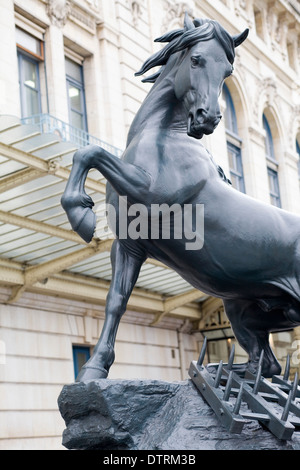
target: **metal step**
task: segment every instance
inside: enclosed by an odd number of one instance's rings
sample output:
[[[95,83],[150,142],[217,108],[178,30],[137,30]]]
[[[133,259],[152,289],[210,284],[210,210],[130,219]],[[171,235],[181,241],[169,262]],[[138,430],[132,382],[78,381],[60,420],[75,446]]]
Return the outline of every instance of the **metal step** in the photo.
[[[284,376],[274,376],[272,382],[264,378],[261,373],[263,360],[263,351],[259,360],[257,375],[247,372],[243,378],[234,371],[234,346],[231,352],[229,362],[225,365],[221,360],[214,373],[203,365],[207,344],[205,340],[198,361],[192,361],[189,370],[189,374],[193,382],[203,397],[215,412],[220,421],[229,432],[236,433],[241,433],[246,422],[250,420],[258,421],[276,437],[283,440],[290,440],[294,432],[300,429],[300,408],[299,404],[300,388],[298,384],[298,374],[292,383],[289,379],[289,358]],[[241,409],[242,404],[247,405],[247,411]]]

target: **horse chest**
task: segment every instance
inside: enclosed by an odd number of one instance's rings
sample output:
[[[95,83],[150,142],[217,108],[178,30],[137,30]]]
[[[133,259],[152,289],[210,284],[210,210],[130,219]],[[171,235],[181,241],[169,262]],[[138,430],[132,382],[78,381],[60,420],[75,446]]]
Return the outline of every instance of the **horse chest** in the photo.
[[[133,149],[129,149],[126,160],[144,169],[151,177],[152,183],[149,191],[151,199],[156,203],[184,203],[200,192],[209,178],[219,178],[218,174],[209,157],[204,147],[188,139],[189,144],[187,147],[186,136],[179,138],[177,136],[171,139],[169,135],[165,139],[159,138],[153,147],[153,140],[148,141],[149,134],[146,139],[140,139],[138,145]],[[148,154],[148,158],[144,157]]]

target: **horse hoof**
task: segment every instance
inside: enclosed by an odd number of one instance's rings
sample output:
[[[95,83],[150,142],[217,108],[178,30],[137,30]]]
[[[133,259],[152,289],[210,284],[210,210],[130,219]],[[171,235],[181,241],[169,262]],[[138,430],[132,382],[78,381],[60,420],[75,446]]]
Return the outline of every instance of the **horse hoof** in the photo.
[[[96,216],[94,213],[90,208],[86,208],[85,210],[85,214],[83,216],[79,225],[75,230],[78,234],[84,241],[88,243],[92,240],[94,233],[96,225]]]
[[[76,382],[86,382],[86,381],[103,379],[107,378],[108,374],[107,370],[103,368],[85,367],[83,366],[81,370],[76,379]]]
[[[76,206],[71,208],[67,208],[67,209],[63,206],[67,214],[70,223],[73,230],[87,243],[88,243],[92,240],[96,226],[96,216],[90,207],[86,207]]]

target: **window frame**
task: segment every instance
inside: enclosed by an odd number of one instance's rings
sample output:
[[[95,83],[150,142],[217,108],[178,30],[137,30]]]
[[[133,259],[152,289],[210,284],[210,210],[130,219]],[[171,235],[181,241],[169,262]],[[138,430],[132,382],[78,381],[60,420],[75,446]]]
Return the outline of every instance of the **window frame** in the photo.
[[[233,186],[234,188],[243,193],[245,193],[245,185],[243,169],[243,165],[241,152],[241,148],[235,145],[229,141],[227,141],[227,148],[228,152],[230,152],[235,156],[236,164],[237,168],[233,168],[233,167],[229,165],[230,171],[231,180],[232,182],[233,177],[238,180],[238,189],[234,184]]]
[[[27,31],[25,27],[17,22],[16,25],[16,29],[22,31],[25,35],[29,36],[38,42],[40,46],[40,54],[37,54],[24,46],[20,42],[16,41],[17,55],[18,64],[19,82],[19,88],[21,111],[22,119],[33,116],[27,112],[27,108],[25,95],[24,90],[28,87],[25,83],[24,76],[24,61],[30,62],[35,65],[36,69],[37,81],[37,88],[33,88],[37,92],[38,100],[38,114],[42,114],[42,96],[41,92],[40,69],[40,63],[44,62],[44,41],[39,37],[32,33]]]
[[[280,189],[279,184],[278,171],[277,171],[272,168],[268,166],[267,169],[268,174],[269,192],[270,196],[271,204],[276,207],[281,208],[281,204]],[[270,176],[272,177],[273,181],[274,182],[275,182],[275,191],[274,193],[273,188],[270,187]],[[275,200],[275,203],[271,202]]]
[[[88,131],[87,111],[86,106],[85,87],[83,65],[71,59],[67,56],[64,58],[71,61],[80,67],[80,72],[81,80],[80,82],[71,76],[66,72],[66,76],[67,96],[68,102],[69,122],[71,126],[79,129],[85,132],[89,132]],[[70,100],[69,91],[70,86],[73,86],[77,88],[81,91],[81,101],[82,113],[78,112],[78,110],[72,108]],[[73,124],[71,117],[73,112],[83,117],[83,122],[84,126],[83,128],[79,128]]]
[[[238,134],[238,128],[237,121],[236,112],[233,100],[229,89],[225,83],[223,86],[223,95],[226,105],[225,115],[225,127],[227,148],[230,176],[237,178],[239,182],[237,190],[243,193],[246,193],[245,185],[245,181],[243,168],[242,153],[242,140]],[[236,168],[231,168],[229,157],[229,152],[233,153],[237,159],[237,164],[240,168],[238,172]],[[226,125],[228,123],[228,119],[230,125],[228,128]]]
[[[265,133],[265,153],[267,164],[267,172],[268,178],[269,192],[270,202],[273,206],[281,208],[282,207],[281,202],[280,188],[279,179],[279,175],[278,171],[279,165],[276,157],[274,145],[273,136],[269,122],[267,116],[263,112],[262,122]],[[276,187],[276,192],[273,191],[270,185],[270,175],[272,177]],[[275,204],[272,202],[275,200]]]
[[[22,49],[21,50],[18,45],[17,53],[18,61],[19,82],[20,92],[20,96],[21,112],[22,118],[26,118],[32,116],[32,114],[27,113],[27,107],[25,99],[25,95],[24,91],[26,87],[29,87],[25,84],[24,77],[24,70],[23,65],[24,61],[30,62],[35,65],[36,69],[37,77],[37,88],[33,88],[37,92],[38,100],[38,114],[41,114],[42,110],[41,98],[40,73],[39,69],[40,61],[36,57],[36,56]]]

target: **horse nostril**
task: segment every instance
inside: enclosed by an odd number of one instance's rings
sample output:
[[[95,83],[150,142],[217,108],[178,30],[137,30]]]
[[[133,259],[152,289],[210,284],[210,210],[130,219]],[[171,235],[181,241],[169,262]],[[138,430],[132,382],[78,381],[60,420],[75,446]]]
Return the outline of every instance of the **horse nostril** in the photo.
[[[220,115],[217,115],[214,122],[216,126],[217,125],[218,125],[222,118],[222,117],[221,113]]]
[[[208,114],[207,110],[203,108],[199,108],[196,112],[196,121],[201,124],[207,119],[207,114]]]

